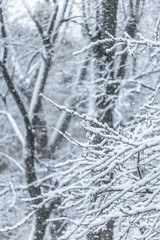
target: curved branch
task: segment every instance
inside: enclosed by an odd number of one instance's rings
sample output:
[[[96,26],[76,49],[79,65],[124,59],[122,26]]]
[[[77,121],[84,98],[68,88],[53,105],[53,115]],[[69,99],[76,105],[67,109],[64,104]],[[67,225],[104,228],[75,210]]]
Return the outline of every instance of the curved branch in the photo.
[[[33,15],[29,6],[27,2],[27,0],[23,1],[25,0],[22,0],[23,3],[29,15],[35,24],[37,28],[39,33],[40,33],[41,37],[43,34],[43,28],[42,27],[36,18],[37,17]]]
[[[27,112],[21,98],[20,97],[17,90],[16,90],[14,85],[11,79],[11,77],[10,77],[5,65],[0,61],[0,66],[2,70],[2,73],[4,77],[6,83],[14,99],[15,100],[20,111],[24,120],[24,121],[26,128],[26,129],[31,128],[31,124],[28,117]]]
[[[2,8],[2,0],[0,2],[0,15],[1,29],[2,38],[4,41],[4,49],[3,56],[2,60],[3,59],[2,61],[5,65],[7,58],[8,53],[7,49],[6,36],[7,36],[5,28],[4,18]]]

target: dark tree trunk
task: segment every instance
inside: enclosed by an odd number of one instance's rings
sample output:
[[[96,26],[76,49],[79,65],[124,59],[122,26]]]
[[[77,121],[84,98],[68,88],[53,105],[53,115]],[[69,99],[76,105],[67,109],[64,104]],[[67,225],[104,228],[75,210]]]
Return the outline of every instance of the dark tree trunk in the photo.
[[[88,234],[87,238],[89,239],[87,240],[112,240],[113,238],[113,233],[114,221],[110,221],[107,225],[106,223],[106,231],[105,229],[100,231],[97,233],[92,233]]]
[[[128,16],[126,24],[125,29],[124,31],[128,33],[131,38],[135,38],[137,30],[137,26],[140,16],[139,17],[140,5],[140,1],[136,1],[130,0],[130,7],[129,16]],[[125,77],[126,69],[126,64],[128,56],[128,54],[126,51],[125,53],[121,55],[119,69],[117,74],[117,78],[122,79]],[[122,49],[122,52],[126,47],[126,45],[124,45]]]
[[[113,127],[113,118],[114,102],[113,98],[117,93],[117,85],[111,83],[114,79],[114,71],[113,67],[114,63],[114,53],[115,52],[111,51],[107,54],[106,49],[110,49],[114,44],[114,42],[108,42],[108,43],[96,46],[93,50],[95,61],[95,73],[96,89],[97,89],[96,96],[97,94],[96,102],[99,122],[106,123],[110,126],[108,127]],[[115,37],[117,24],[116,20],[117,14],[118,0],[104,0],[101,4],[101,9],[98,15],[97,24],[97,29],[98,33],[96,37],[92,38],[92,41],[100,40],[108,38],[108,33]],[[113,240],[113,235],[114,221],[110,221],[110,222],[106,224],[106,229],[102,230],[97,233],[89,233],[87,237],[90,240]],[[102,95],[103,92],[103,97]]]
[[[29,193],[32,198],[36,198],[36,197],[41,195],[41,191],[40,186],[36,186],[36,188],[33,184],[33,182],[37,180],[36,175],[34,163],[35,158],[34,143],[35,137],[34,135],[35,131],[31,129],[28,129],[27,134],[27,138],[26,136],[27,141],[26,148],[25,162],[26,168],[26,175],[27,183],[29,187],[28,188]],[[38,209],[39,210],[35,213],[36,217],[35,230],[34,236],[34,240],[43,240],[44,234],[45,236],[45,232],[47,225],[46,219],[47,220],[48,219],[51,209],[48,209],[44,206]],[[38,200],[34,200],[32,204],[37,205],[41,203],[41,200],[37,199]]]
[[[35,162],[34,155],[34,138],[35,140],[34,134],[32,129],[28,129],[27,132],[26,141],[25,158],[26,172],[26,176],[27,184],[29,185],[28,189],[31,197],[35,197],[39,195],[40,195],[40,187],[34,187],[34,185],[30,185],[37,180],[35,171],[34,160]]]
[[[33,116],[32,123],[34,127],[35,131],[35,148],[40,157],[50,157],[50,154],[47,148],[48,143],[48,139],[46,122],[45,115],[43,109],[42,103],[42,99],[39,97],[36,105],[33,112]],[[51,57],[50,54],[46,60],[44,60],[44,68],[43,70],[41,86],[39,90],[39,94],[43,92],[47,79],[51,64]]]
[[[35,229],[34,240],[43,240],[45,233],[47,225],[46,219],[47,220],[48,218],[50,213],[46,208],[42,207],[43,208],[39,209],[36,215],[36,224]]]
[[[107,54],[106,49],[110,49],[114,44],[114,42],[109,42],[105,44],[101,44],[97,46],[93,49],[95,60],[95,67],[96,71],[95,73],[95,77],[96,83],[98,80],[97,86],[97,97],[96,101],[99,114],[98,115],[98,119],[104,123],[105,122],[111,127],[113,127],[113,106],[111,98],[116,94],[116,88],[118,87],[112,84],[111,83],[114,77],[114,72],[113,68],[114,60],[114,52],[112,51],[108,53]],[[105,0],[101,2],[101,7],[98,19],[97,20],[97,29],[98,35],[97,33],[96,37],[92,38],[92,41],[101,40],[107,38],[108,38],[108,33],[112,35],[113,36],[115,36],[116,32],[116,27],[117,25],[116,20],[117,12],[118,0]],[[100,94],[104,92],[103,96]],[[99,98],[98,96],[99,94],[100,96]]]
[[[97,107],[101,110],[99,118],[103,123],[107,123],[111,127],[113,127],[113,118],[114,102],[109,98],[118,94],[118,84],[112,84],[112,80],[114,79],[114,72],[113,68],[114,58],[114,51],[107,54],[105,53],[105,49],[109,49],[113,46],[114,42],[112,42],[105,45],[96,47],[94,50],[96,61],[96,68],[100,71],[97,74],[96,78],[100,79],[99,84],[100,87],[104,86],[104,84],[101,85],[102,81],[107,78],[107,81],[111,81],[111,84],[106,82],[106,96],[104,93],[104,97],[100,97],[101,99],[97,98]],[[105,19],[102,24],[102,29],[104,29],[108,32],[113,36],[115,36],[116,28],[116,17],[118,1],[114,1],[103,1],[103,9],[104,9],[102,17],[106,19],[105,23]],[[130,15],[126,24],[125,30],[133,39],[136,35],[138,18],[137,16],[138,6],[137,4],[134,9],[132,0],[130,0],[131,5],[130,8]],[[110,221],[106,226],[106,230],[101,230],[96,234],[91,232],[88,236],[88,240],[113,240],[113,235],[114,221]],[[127,61],[127,53],[125,53],[121,56],[120,63],[120,67],[117,76],[119,78],[124,78],[126,69],[125,70],[125,66]],[[96,39],[105,39],[107,36],[103,34],[104,30]],[[104,73],[107,65],[109,66],[108,70],[112,70],[108,73],[109,72]],[[104,113],[104,111],[110,104],[111,106]],[[103,89],[100,88],[98,93],[100,93]],[[103,27],[104,23],[106,27]]]
[[[45,115],[42,116],[42,112],[44,115],[44,111],[43,111],[41,102],[39,102],[39,108],[36,114],[34,114],[33,124],[35,131],[35,149],[38,154],[38,155],[40,158],[49,157],[50,155],[47,149],[48,139],[47,132],[47,128],[46,124]]]
[[[26,175],[26,179],[28,186],[28,190],[31,198],[35,198],[40,195],[42,190],[40,186],[33,185],[37,179],[37,175],[35,167],[35,158],[37,151],[40,157],[48,157],[49,153],[47,149],[48,140],[46,123],[45,116],[41,114],[42,112],[42,107],[41,98],[37,95],[37,101],[31,114],[33,116],[29,116],[24,103],[23,100],[16,87],[14,79],[10,76],[9,71],[7,67],[7,57],[9,48],[7,48],[7,37],[3,12],[2,5],[2,0],[0,2],[0,22],[1,24],[0,29],[2,38],[4,41],[4,48],[2,56],[1,55],[0,66],[4,79],[7,85],[9,90],[13,97],[20,112],[22,116],[26,134],[25,135],[25,156],[24,156]],[[40,24],[35,17],[31,14],[29,9],[26,7],[29,14],[35,24],[40,35],[43,43],[44,51],[41,52],[43,62],[44,60],[43,72],[40,79],[42,80],[38,89],[38,94],[44,92],[45,85],[47,80],[48,73],[51,65],[51,60],[53,52],[53,47],[56,40],[58,36],[59,30],[63,21],[68,4],[67,0],[62,14],[61,12],[61,19],[57,19],[58,7],[58,3],[56,3],[55,12],[51,20],[48,24],[49,28],[47,32]],[[37,240],[42,240],[45,234],[46,226],[47,226],[46,219],[48,218],[51,211],[54,206],[55,205],[51,203],[49,208],[43,206],[37,210],[36,214],[36,223],[34,239]],[[37,199],[33,201],[33,205],[39,205],[42,201]],[[52,33],[53,28],[55,30],[55,34],[52,37]],[[55,28],[55,22],[57,23]]]

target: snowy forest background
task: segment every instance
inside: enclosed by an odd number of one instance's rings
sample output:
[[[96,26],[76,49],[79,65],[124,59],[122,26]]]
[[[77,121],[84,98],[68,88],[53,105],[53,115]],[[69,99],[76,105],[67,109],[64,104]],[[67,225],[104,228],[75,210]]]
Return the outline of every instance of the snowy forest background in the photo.
[[[38,0],[33,1],[21,0],[0,0],[0,7],[0,239],[21,240],[49,240],[58,239],[103,240],[160,239],[160,163],[160,125],[160,40],[160,1],[156,0]]]

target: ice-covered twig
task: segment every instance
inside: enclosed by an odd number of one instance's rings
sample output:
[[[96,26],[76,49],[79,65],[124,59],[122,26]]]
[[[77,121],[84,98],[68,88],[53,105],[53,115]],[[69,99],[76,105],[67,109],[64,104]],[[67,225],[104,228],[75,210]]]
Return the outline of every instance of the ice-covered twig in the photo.
[[[70,142],[75,145],[81,147],[85,148],[89,148],[91,146],[87,143],[85,144],[81,142],[80,142],[72,137],[68,132],[66,132],[64,133],[57,129],[53,127],[52,128],[60,134]]]
[[[25,145],[25,141],[23,136],[19,128],[18,127],[18,126],[15,120],[9,112],[2,110],[4,111],[0,110],[0,114],[6,115],[14,130],[22,145],[23,147]]]
[[[44,98],[46,100],[52,104],[61,111],[65,111],[66,113],[71,114],[71,115],[79,118],[83,120],[92,123],[90,124],[94,124],[107,130],[111,133],[115,135],[119,135],[115,132],[117,131],[115,131],[109,127],[106,123],[104,124],[100,122],[96,119],[91,117],[88,117],[88,116],[84,114],[80,114],[77,112],[73,110],[69,109],[64,106],[59,105],[54,102],[48,98],[42,93],[40,93],[40,96]]]
[[[157,21],[156,27],[155,30],[155,41],[157,42],[159,38],[159,34],[160,20],[160,16]]]
[[[37,211],[36,209],[35,211],[31,212],[28,216],[24,217],[21,221],[17,222],[15,225],[11,226],[6,226],[5,228],[1,229],[0,228],[0,233],[4,232],[8,232],[12,230],[14,230],[20,227],[26,223]]]
[[[73,53],[74,57],[75,56],[85,52],[94,47],[98,45],[103,44],[110,42],[113,42],[113,39],[108,38],[103,40],[98,40],[94,42],[92,42],[87,46],[84,47],[80,50]]]
[[[11,190],[13,194],[13,199],[10,205],[10,208],[14,207],[16,200],[16,192],[13,184],[10,180],[9,185]]]
[[[107,49],[106,48],[107,52],[111,52],[115,47],[119,45],[134,46],[146,46],[154,48],[160,48],[160,42],[145,38],[146,39],[141,40],[133,39],[128,35],[125,37],[113,37],[113,36],[109,38],[104,39],[95,41],[96,42],[91,42],[89,45],[84,47],[80,50],[73,53],[73,55],[78,55],[87,51],[94,47],[99,45],[104,44],[111,42],[115,42],[115,45],[110,48],[111,49]]]
[[[61,218],[47,219],[47,222],[51,222],[64,221],[65,220],[71,222],[76,225],[78,224],[73,220],[67,217],[59,217]]]
[[[10,156],[2,152],[0,152],[0,155],[6,158],[12,162],[24,173],[24,170],[22,166],[14,159]]]
[[[43,28],[42,27],[38,21],[36,17],[32,12],[28,3],[27,0],[23,1],[25,0],[22,0],[22,2],[24,5],[29,15],[35,24],[41,36],[43,33]]]
[[[39,96],[39,92],[42,84],[43,79],[42,77],[44,73],[45,67],[45,62],[42,60],[40,67],[40,68],[36,82],[34,88],[32,96],[30,105],[29,110],[29,111],[28,115],[30,120],[32,119],[36,105],[37,105]]]

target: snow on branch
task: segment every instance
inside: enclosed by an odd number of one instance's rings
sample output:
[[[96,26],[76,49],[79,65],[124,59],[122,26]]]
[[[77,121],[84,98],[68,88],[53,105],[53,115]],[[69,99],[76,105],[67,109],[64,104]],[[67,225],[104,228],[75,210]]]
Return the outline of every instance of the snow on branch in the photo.
[[[24,5],[29,15],[35,24],[41,36],[43,35],[43,29],[39,22],[38,21],[36,17],[32,12],[28,3],[27,0],[23,1],[25,0],[22,0],[22,2]]]
[[[52,104],[61,111],[65,111],[66,113],[71,114],[71,115],[79,118],[86,121],[90,122],[92,124],[96,124],[97,126],[105,128],[105,129],[114,134],[117,135],[117,133],[109,127],[106,123],[104,124],[100,122],[96,119],[91,117],[86,117],[88,116],[84,114],[80,114],[73,110],[69,109],[64,106],[59,105],[54,102],[45,96],[44,95],[43,93],[40,93],[39,96],[44,98],[44,99]]]
[[[42,61],[40,65],[40,69],[38,73],[38,75],[34,88],[32,96],[30,105],[29,110],[29,111],[28,115],[30,120],[32,120],[33,115],[35,108],[35,107],[37,104],[39,96],[39,92],[42,85],[43,77],[42,77],[44,73],[45,69],[45,64],[43,60]]]
[[[106,50],[107,54],[108,53],[114,50],[119,46],[122,45],[122,46],[125,45],[128,47],[124,50],[122,51],[127,51],[129,52],[133,50],[134,48],[135,46],[137,49],[137,46],[146,46],[150,48],[160,48],[160,41],[154,40],[153,40],[146,38],[134,39],[130,37],[127,33],[125,33],[125,37],[115,37],[111,35],[110,34],[110,38],[102,39],[103,40],[98,40],[94,42],[92,42],[87,46],[84,47],[80,50],[73,53],[75,56],[83,53],[97,46],[102,44],[102,45],[110,42],[114,42],[114,44],[111,48],[107,49]],[[122,52],[118,55],[123,54],[123,52]],[[132,47],[133,49],[131,49]]]
[[[80,50],[73,53],[74,57],[75,56],[85,52],[94,47],[98,45],[103,44],[110,42],[113,42],[113,39],[108,38],[103,40],[98,40],[94,42],[92,42],[87,46],[84,47]]]
[[[91,126],[85,126],[88,138],[88,144],[84,145],[71,138],[68,134],[65,134],[70,140],[84,148],[85,150],[82,157],[77,160],[69,161],[58,165],[59,173],[59,177],[65,179],[74,178],[74,183],[66,187],[59,189],[59,193],[62,199],[62,204],[61,209],[69,209],[76,208],[77,213],[77,217],[70,221],[71,225],[73,223],[73,228],[64,235],[61,239],[68,239],[72,238],[79,239],[88,234],[92,231],[97,230],[104,229],[110,220],[114,220],[116,226],[119,230],[119,235],[120,239],[126,239],[130,230],[133,229],[138,229],[140,239],[145,239],[154,235],[158,236],[157,230],[160,224],[159,204],[160,194],[159,180],[160,164],[160,140],[159,136],[160,132],[159,122],[160,112],[160,107],[153,109],[151,108],[160,87],[158,86],[150,102],[150,107],[147,111],[151,111],[151,120],[147,119],[150,114],[146,113],[146,121],[137,124],[133,131],[121,134],[115,131],[109,131],[104,124],[100,124],[95,120],[84,115],[80,115],[74,111],[58,105],[43,95],[40,95],[54,105],[60,110],[66,111],[66,113],[71,114],[91,123]],[[43,204],[56,196],[57,192],[53,190],[49,194],[44,196]],[[69,221],[65,218],[59,220]],[[59,172],[62,167],[62,173]]]
[[[2,152],[0,152],[0,155],[6,158],[16,165],[23,173],[25,172],[23,168],[15,159],[8,155]]]
[[[158,37],[159,33],[160,22],[160,18],[158,18],[155,30],[155,41],[157,42],[159,38],[159,35]]]
[[[16,121],[15,120],[9,112],[2,110],[4,111],[0,110],[0,114],[6,115],[14,130],[16,134],[22,145],[23,147],[25,145],[25,141],[23,136],[17,125]]]
[[[15,224],[16,225],[10,226],[6,226],[5,228],[1,229],[0,228],[0,233],[12,231],[10,230],[16,230],[16,229],[21,227],[23,225],[35,214],[37,210],[34,211],[29,214],[27,214],[29,215],[25,217],[20,221]]]

